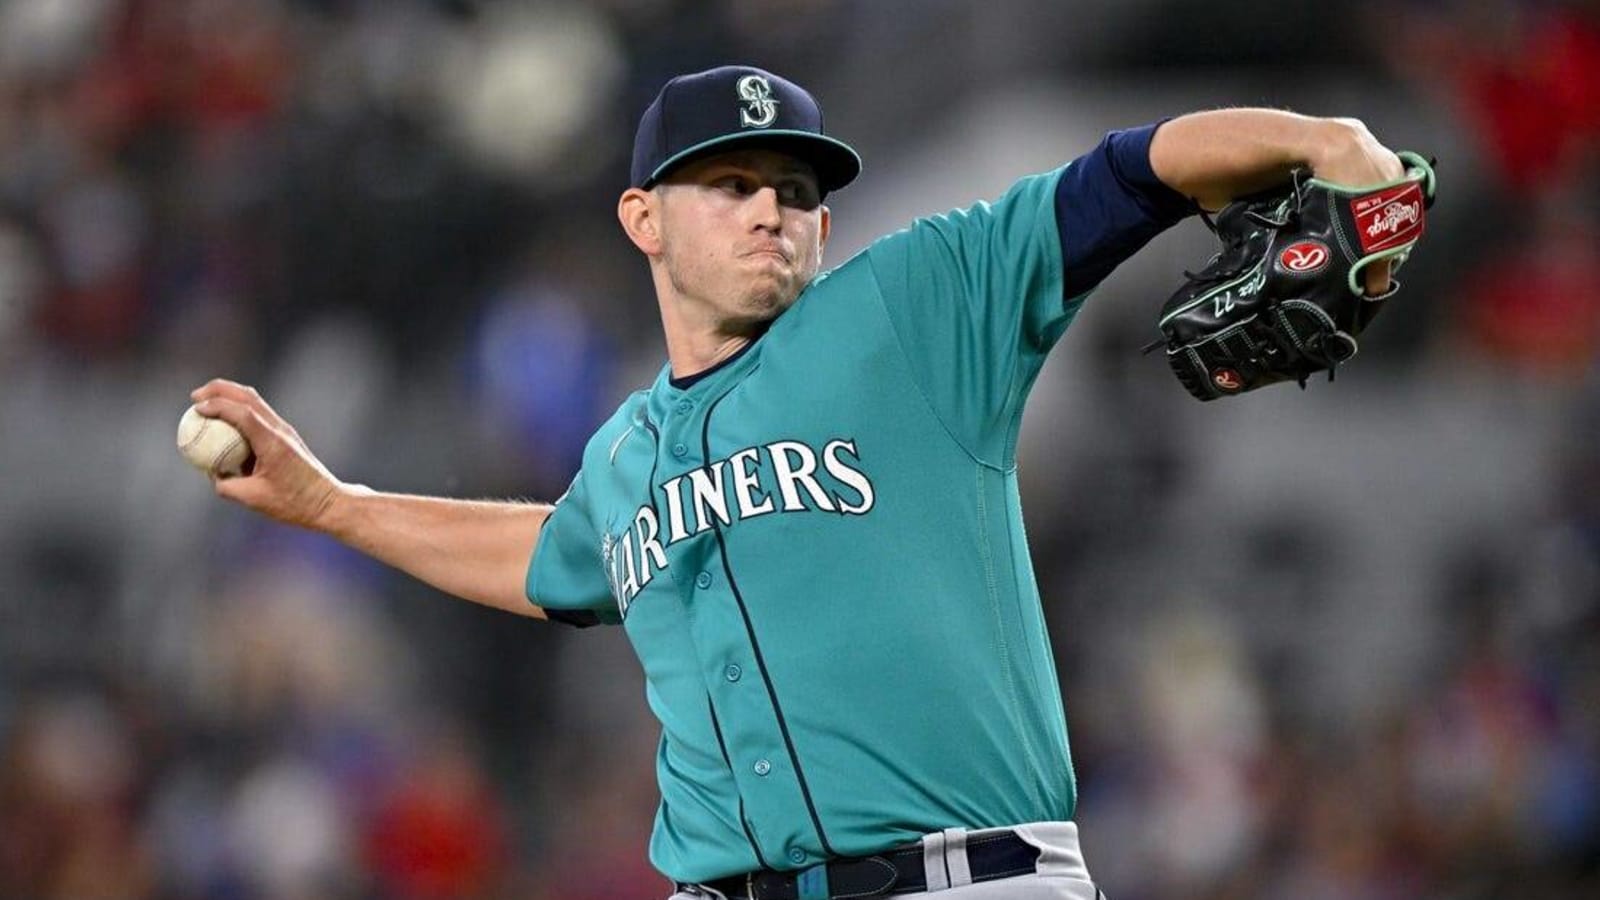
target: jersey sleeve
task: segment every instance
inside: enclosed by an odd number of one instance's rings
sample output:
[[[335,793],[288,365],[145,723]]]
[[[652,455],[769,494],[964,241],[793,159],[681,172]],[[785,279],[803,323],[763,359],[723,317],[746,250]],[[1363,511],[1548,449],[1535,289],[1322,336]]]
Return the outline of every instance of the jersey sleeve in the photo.
[[[1072,320],[1088,293],[1115,267],[1155,235],[1187,214],[1194,207],[1154,177],[1148,158],[1149,143],[1158,125],[1110,133],[1095,149],[1058,170],[1020,179],[998,200],[915,221],[910,227],[878,241],[866,251],[893,329],[929,401],[953,435],[979,459],[1009,466],[1023,403],[1046,356]]]
[[[599,624],[616,624],[621,621],[602,560],[602,539],[592,524],[586,488],[581,470],[543,525],[526,575],[525,593],[529,601],[543,608],[550,619],[581,627]]]
[[[1164,230],[1199,210],[1193,201],[1169,187],[1156,176],[1150,161],[1149,146],[1162,122],[1137,128],[1109,132],[1097,147],[1077,159],[1065,169],[1056,187],[1055,208],[1065,275],[1064,294],[1067,299],[1081,298],[1099,284],[1112,270]]]

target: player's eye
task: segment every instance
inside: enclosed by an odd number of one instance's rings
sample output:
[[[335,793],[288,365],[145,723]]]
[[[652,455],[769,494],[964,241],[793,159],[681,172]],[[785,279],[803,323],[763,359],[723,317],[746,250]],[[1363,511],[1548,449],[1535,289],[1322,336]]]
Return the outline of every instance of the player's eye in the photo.
[[[717,178],[712,185],[719,189],[738,196],[748,196],[756,191],[755,181],[747,176],[732,174]]]
[[[808,210],[816,208],[821,202],[816,188],[809,181],[799,180],[787,180],[777,185],[777,191],[780,203],[785,206],[799,209]]]

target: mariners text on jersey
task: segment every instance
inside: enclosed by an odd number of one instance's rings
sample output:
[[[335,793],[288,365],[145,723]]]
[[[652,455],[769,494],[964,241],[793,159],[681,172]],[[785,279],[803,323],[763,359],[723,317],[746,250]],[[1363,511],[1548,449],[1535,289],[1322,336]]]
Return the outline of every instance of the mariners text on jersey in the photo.
[[[860,456],[854,440],[840,438],[829,441],[819,450],[801,441],[786,440],[745,448],[727,457],[668,479],[656,488],[665,512],[652,503],[639,506],[630,524],[620,535],[607,531],[602,537],[601,554],[620,613],[624,618],[633,599],[668,564],[666,547],[715,527],[774,513],[818,512],[859,515],[869,512],[875,503],[874,486],[860,466]]]

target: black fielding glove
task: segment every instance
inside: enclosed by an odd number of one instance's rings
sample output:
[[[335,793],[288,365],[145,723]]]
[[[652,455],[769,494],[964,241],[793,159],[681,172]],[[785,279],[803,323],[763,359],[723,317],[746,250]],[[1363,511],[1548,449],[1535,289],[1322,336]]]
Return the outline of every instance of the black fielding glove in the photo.
[[[1409,151],[1398,153],[1408,170],[1395,182],[1355,188],[1332,184],[1298,172],[1286,187],[1234,201],[1207,222],[1223,245],[1199,273],[1184,272],[1187,280],[1162,307],[1158,327],[1163,336],[1145,349],[1165,345],[1168,362],[1184,388],[1203,402],[1292,379],[1304,387],[1309,376],[1325,370],[1330,376],[1358,352],[1357,338],[1400,286],[1396,279],[1382,296],[1365,296],[1361,272],[1374,261],[1389,259],[1392,273],[1398,270],[1424,232],[1425,211],[1433,202],[1436,187],[1432,161]]]

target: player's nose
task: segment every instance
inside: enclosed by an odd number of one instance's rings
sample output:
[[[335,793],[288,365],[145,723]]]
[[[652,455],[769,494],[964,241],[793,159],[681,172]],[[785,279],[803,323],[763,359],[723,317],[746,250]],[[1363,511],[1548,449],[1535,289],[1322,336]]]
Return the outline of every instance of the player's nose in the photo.
[[[782,206],[778,198],[777,190],[770,186],[763,186],[751,195],[748,204],[751,219],[752,229],[764,229],[776,232],[782,227]]]

